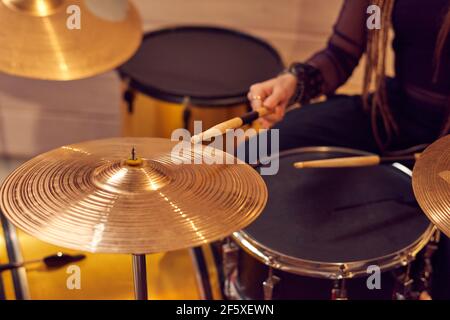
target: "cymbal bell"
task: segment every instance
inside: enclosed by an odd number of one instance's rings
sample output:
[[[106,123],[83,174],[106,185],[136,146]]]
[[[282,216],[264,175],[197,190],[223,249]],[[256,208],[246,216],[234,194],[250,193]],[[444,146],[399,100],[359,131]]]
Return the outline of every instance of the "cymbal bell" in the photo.
[[[199,245],[222,238],[247,226],[261,213],[267,200],[267,189],[260,175],[252,168],[224,152],[214,149],[215,155],[205,152],[205,146],[198,146],[189,152],[173,157],[171,152],[177,143],[169,140],[156,138],[116,138],[86,142],[62,147],[38,156],[24,164],[7,177],[1,188],[1,207],[5,215],[14,225],[38,239],[63,247],[91,252],[139,254],[170,251]],[[197,164],[191,161],[203,157],[204,161],[211,163],[218,156],[236,164]],[[128,158],[134,146],[137,157]],[[193,163],[178,164],[180,160]]]
[[[418,202],[424,212],[436,227],[450,238],[450,135],[447,135],[428,147],[416,163],[413,172],[413,189]]]
[[[21,0],[0,0],[0,71],[8,74],[30,78],[49,80],[73,80],[93,76],[113,69],[125,62],[133,55],[140,45],[142,37],[141,20],[135,7],[126,0]],[[71,27],[71,22],[75,21],[77,12],[72,8],[79,8],[79,29]]]

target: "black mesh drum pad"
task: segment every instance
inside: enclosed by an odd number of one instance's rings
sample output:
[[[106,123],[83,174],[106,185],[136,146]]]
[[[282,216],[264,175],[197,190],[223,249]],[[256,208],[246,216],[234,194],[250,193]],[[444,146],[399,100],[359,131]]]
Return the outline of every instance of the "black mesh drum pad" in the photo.
[[[293,162],[336,157],[350,156],[346,153],[336,152],[298,152],[293,154],[285,154],[280,157],[280,170],[276,176],[263,176],[268,188],[269,196],[267,205],[260,217],[244,231],[257,242],[270,249],[295,258],[323,262],[333,262],[340,263],[365,260],[384,256],[401,250],[418,240],[430,225],[424,214],[420,210],[413,195],[410,176],[390,165],[354,168],[299,169],[293,167]]]

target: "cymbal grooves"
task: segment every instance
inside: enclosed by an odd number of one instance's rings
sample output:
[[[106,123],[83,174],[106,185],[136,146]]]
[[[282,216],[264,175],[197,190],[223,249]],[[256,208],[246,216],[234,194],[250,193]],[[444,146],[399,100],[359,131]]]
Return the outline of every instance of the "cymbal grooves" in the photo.
[[[44,241],[73,249],[95,252],[116,253],[146,253],[170,251],[198,245],[221,238],[247,226],[257,217],[264,207],[267,200],[267,191],[263,181],[257,172],[245,164],[237,165],[215,164],[211,165],[175,164],[169,155],[176,143],[163,139],[141,138],[118,138],[88,142],[59,148],[34,158],[20,167],[7,178],[1,188],[1,207],[9,220],[24,231]],[[133,145],[144,162],[139,166],[127,166],[125,162]],[[211,157],[202,153],[201,148],[193,151],[188,157]],[[218,150],[222,157],[233,157]]]
[[[81,79],[100,74],[112,70],[127,61],[139,48],[142,38],[142,25],[138,10],[130,1],[125,8],[123,19],[115,21],[108,20],[96,15],[84,1],[80,0],[23,1],[0,0],[0,44],[0,71],[12,75],[36,79],[53,80],[70,80]],[[73,14],[69,15],[67,9],[73,5],[79,8],[79,26],[75,29],[69,28],[67,22]],[[112,15],[121,8],[121,3],[110,2],[103,10],[106,15]]]
[[[443,232],[450,237],[450,153],[445,151],[450,150],[450,134],[427,148],[414,167],[413,176],[413,188],[417,199],[422,209],[431,221]]]

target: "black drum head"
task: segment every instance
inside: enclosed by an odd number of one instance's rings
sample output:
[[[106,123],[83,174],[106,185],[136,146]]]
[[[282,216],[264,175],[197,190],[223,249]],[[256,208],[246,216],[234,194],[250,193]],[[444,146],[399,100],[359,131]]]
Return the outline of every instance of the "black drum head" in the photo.
[[[182,102],[184,97],[191,97],[190,102],[197,105],[228,105],[246,102],[246,94],[250,86],[255,83],[266,80],[275,76],[283,69],[283,65],[277,52],[268,44],[257,38],[238,32],[220,28],[204,27],[198,27],[179,27],[152,32],[145,35],[142,45],[136,54],[119,69],[122,76],[129,78],[132,87],[153,97],[172,102]]]
[[[357,168],[309,169],[297,169],[293,167],[293,162],[308,160],[348,156],[346,152],[313,152],[287,153],[280,157],[280,170],[276,176],[263,176],[268,188],[269,196],[267,206],[261,215],[251,226],[243,231],[263,246],[285,255],[304,260],[332,263],[342,263],[375,259],[403,250],[418,240],[425,232],[430,224],[420,209],[414,198],[410,177],[398,169],[390,165]]]

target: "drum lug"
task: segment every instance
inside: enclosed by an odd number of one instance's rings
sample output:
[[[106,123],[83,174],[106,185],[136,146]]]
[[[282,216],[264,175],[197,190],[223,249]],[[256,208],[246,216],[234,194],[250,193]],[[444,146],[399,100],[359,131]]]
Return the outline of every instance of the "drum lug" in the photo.
[[[273,291],[275,287],[281,280],[279,277],[274,275],[273,272],[273,268],[269,266],[269,272],[268,277],[263,283],[264,296],[264,300],[272,300],[273,298]]]
[[[400,283],[400,289],[395,292],[394,295],[394,299],[397,300],[415,300],[417,297],[415,293],[413,292],[412,287],[414,283],[413,279],[409,277],[409,273],[404,275],[405,280],[398,280]]]
[[[397,300],[405,300],[416,299],[416,295],[413,291],[414,280],[411,276],[411,263],[414,259],[411,255],[407,255],[404,259],[403,263],[406,267],[406,271],[399,277],[397,277],[398,289],[394,291],[393,299]]]
[[[129,114],[132,114],[134,110],[134,106],[135,96],[136,96],[134,90],[129,87],[125,90],[125,91],[123,95],[123,100],[126,102],[127,106],[127,110]]]
[[[237,278],[238,274],[238,263],[239,247],[233,242],[228,239],[222,246],[222,256],[223,264],[222,268],[225,284],[224,291],[225,289],[225,295],[232,298],[233,294],[231,292],[231,286],[233,282],[233,279]]]
[[[230,241],[222,245],[222,255],[224,263],[223,268],[223,272],[225,277],[226,277],[230,276],[233,272],[237,270],[238,260],[239,247],[233,242]]]
[[[346,287],[345,279],[343,278],[339,279],[336,279],[333,284],[333,288],[331,294],[331,300],[348,300],[347,292]]]
[[[339,267],[339,272],[333,284],[333,288],[331,294],[331,300],[348,300],[345,279],[351,276],[351,275],[348,271],[348,265],[342,263]]]
[[[420,296],[425,292],[428,296],[431,291],[431,282],[433,270],[432,262],[431,260],[435,252],[438,248],[438,244],[440,239],[440,232],[437,230],[425,248],[423,254],[421,255],[423,260],[422,270],[421,270],[420,274],[418,290]]]

